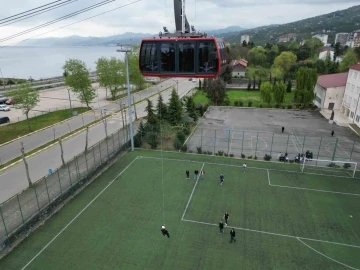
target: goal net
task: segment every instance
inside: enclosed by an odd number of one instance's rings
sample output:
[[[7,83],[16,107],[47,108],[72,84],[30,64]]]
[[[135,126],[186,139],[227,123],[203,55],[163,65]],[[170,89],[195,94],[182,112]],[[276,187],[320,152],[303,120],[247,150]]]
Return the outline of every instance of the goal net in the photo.
[[[344,177],[345,176],[354,178],[357,166],[357,162],[343,161],[322,160],[318,159],[308,159],[306,158],[302,160],[301,167],[301,172],[312,173]]]

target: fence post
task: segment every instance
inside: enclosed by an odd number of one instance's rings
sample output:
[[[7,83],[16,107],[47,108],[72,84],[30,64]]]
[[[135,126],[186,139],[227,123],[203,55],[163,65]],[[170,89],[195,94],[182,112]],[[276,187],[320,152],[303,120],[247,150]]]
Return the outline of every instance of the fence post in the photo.
[[[332,157],[332,161],[334,161],[336,154],[337,147],[338,143],[338,138],[336,138],[336,140],[334,148],[333,156]]]
[[[200,135],[201,145],[200,146],[202,150],[202,140],[203,132],[203,128],[201,128],[201,137]]]
[[[99,142],[98,146],[99,144],[100,158],[100,164],[102,164],[102,160],[101,149],[101,142]]]
[[[304,154],[304,149],[305,143],[306,135],[304,135],[303,145],[302,146],[302,150],[301,154]]]
[[[87,175],[89,172],[89,171],[87,159],[87,150],[85,153],[85,159],[87,171]]]
[[[113,149],[112,153],[116,152],[115,151],[115,145],[114,138],[115,134],[113,134],[111,135],[113,144]]]
[[[355,143],[355,139],[353,143],[353,144],[350,155],[349,160],[350,162],[351,160],[354,149]]]
[[[257,138],[256,147],[255,154],[254,158],[257,157],[256,152],[257,154],[258,140],[258,131],[257,133]]]
[[[242,142],[241,154],[243,154],[243,150],[244,136],[244,132],[246,131],[243,131],[243,135]]]
[[[231,130],[229,130],[228,137],[228,149],[227,153],[229,156],[230,146],[230,142],[231,134]]]
[[[37,193],[36,188],[35,186],[34,190],[37,202],[39,213],[40,215],[40,207]]]
[[[215,130],[215,134],[214,147],[214,151],[213,152],[215,156],[216,146],[216,128]]]
[[[60,179],[59,170],[58,168],[57,173],[57,175],[60,188],[61,194],[63,193]]]
[[[287,145],[286,146],[286,150],[285,154],[287,154],[289,152],[287,151],[288,149],[289,135],[288,133]]]
[[[71,172],[70,171],[69,165],[70,161],[69,163],[68,161],[67,166],[69,177],[70,185],[72,186]]]
[[[7,239],[9,238],[8,233],[6,226],[5,220],[3,214],[2,210],[2,206],[0,206],[0,212],[1,218],[3,222],[4,227]]]
[[[274,134],[276,133],[273,133],[272,139],[270,152],[270,156],[272,156],[272,150],[273,146]]]
[[[318,150],[317,159],[319,159],[319,156],[322,142],[322,136],[320,139],[319,149]],[[317,162],[316,160],[316,164],[317,166]]]
[[[18,194],[17,193],[17,198],[18,202],[21,215],[23,223],[24,225],[24,222],[25,224],[23,215],[20,202]]]
[[[96,163],[95,150],[95,146],[93,146],[93,151],[94,161],[94,165],[96,168]]]
[[[77,173],[77,176],[78,178],[76,182],[77,182],[79,181],[81,177],[80,168],[78,158],[76,155],[75,160],[75,165]]]
[[[46,188],[48,197],[49,203],[51,202],[50,198],[49,193],[47,182],[46,177],[44,177]]]
[[[121,147],[121,143],[119,142],[121,142],[120,138],[120,134],[121,128],[119,131],[118,129],[117,135],[118,133],[118,138],[119,150]],[[141,135],[142,137],[142,134]],[[142,141],[142,138],[141,139]]]

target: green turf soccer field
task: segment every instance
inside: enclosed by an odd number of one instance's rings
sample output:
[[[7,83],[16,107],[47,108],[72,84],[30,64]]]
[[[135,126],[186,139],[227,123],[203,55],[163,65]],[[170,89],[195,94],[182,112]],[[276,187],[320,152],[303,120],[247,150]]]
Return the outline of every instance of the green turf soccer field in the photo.
[[[204,269],[360,269],[360,186],[359,179],[300,173],[297,165],[288,165],[257,161],[248,162],[248,170],[244,174],[241,167],[243,160],[190,154],[137,151],[122,157],[93,183],[0,262],[0,269]],[[193,170],[205,169],[205,179],[185,179],[185,169]],[[230,218],[224,234],[220,234],[218,225],[225,211],[229,212]],[[164,221],[172,238],[164,237],[159,230]],[[231,227],[235,228],[237,243],[229,243]],[[219,176],[222,172],[225,177],[224,185],[219,186]]]

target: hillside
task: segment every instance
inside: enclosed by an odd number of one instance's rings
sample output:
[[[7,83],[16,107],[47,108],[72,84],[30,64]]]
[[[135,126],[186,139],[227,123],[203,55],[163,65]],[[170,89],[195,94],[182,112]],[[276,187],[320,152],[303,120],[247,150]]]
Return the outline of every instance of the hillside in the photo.
[[[345,10],[341,10],[326,14],[290,23],[279,25],[272,25],[260,27],[245,31],[241,31],[233,33],[224,34],[223,36],[229,43],[240,43],[240,34],[249,34],[254,43],[258,45],[262,45],[268,42],[274,43],[277,42],[279,37],[285,34],[292,33],[296,34],[298,40],[308,38],[316,34],[323,33],[324,29],[329,36],[329,43],[334,42],[336,33],[343,32],[349,32],[360,29],[360,5],[354,6]]]

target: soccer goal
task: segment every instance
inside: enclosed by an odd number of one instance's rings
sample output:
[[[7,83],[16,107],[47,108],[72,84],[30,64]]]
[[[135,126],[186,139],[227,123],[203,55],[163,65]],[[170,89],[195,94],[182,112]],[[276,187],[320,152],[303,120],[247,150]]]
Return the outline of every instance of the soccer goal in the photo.
[[[314,173],[327,175],[338,176],[345,176],[354,178],[357,166],[357,162],[343,161],[322,160],[318,159],[310,159],[304,158],[303,162],[301,164],[301,172]]]

